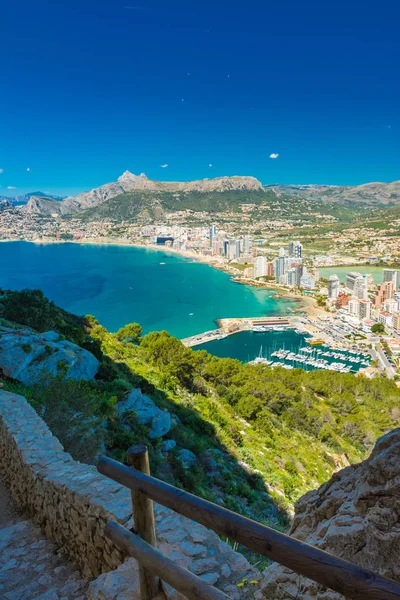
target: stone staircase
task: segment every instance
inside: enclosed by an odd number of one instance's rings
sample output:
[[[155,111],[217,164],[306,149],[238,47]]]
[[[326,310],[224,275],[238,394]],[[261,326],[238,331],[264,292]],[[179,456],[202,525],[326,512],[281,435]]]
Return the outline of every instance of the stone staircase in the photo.
[[[18,514],[11,501],[7,490],[0,479],[0,598],[6,600],[85,600],[87,596],[87,590],[88,582],[82,579],[80,573],[71,566],[55,544],[46,538],[38,527]]]

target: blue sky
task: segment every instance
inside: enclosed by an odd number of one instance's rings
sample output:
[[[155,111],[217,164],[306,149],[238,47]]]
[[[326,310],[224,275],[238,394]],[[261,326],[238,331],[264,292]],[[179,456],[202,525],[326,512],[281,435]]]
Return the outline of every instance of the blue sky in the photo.
[[[373,2],[353,0],[248,0],[240,2],[220,0],[101,0],[45,1],[5,0],[1,3],[0,120],[0,194],[12,195],[37,189],[59,193],[75,193],[116,179],[126,169],[157,179],[181,180],[228,175],[254,175],[264,183],[312,183],[353,184],[400,179],[400,38],[398,31],[400,8],[398,0]]]

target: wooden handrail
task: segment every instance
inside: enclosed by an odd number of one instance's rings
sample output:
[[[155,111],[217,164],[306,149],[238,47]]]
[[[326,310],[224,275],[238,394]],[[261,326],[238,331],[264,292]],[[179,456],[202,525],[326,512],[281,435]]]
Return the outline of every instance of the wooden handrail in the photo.
[[[400,584],[361,568],[356,565],[314,547],[198,497],[188,493],[153,477],[132,469],[112,459],[103,457],[99,461],[97,467],[99,472],[130,489],[145,495],[151,499],[201,524],[298,573],[353,600],[400,600]]]
[[[164,581],[173,587],[190,600],[229,600],[229,598],[222,592],[164,555],[142,539],[114,521],[107,522],[106,531],[107,538],[108,537],[129,555],[132,556],[149,571],[157,575]]]

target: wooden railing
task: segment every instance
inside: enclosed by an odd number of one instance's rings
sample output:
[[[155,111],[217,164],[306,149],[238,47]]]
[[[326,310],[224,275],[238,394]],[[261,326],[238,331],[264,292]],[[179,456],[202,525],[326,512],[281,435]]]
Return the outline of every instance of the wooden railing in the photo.
[[[400,600],[400,584],[371,572],[314,547],[170,485],[150,476],[147,447],[140,445],[131,447],[128,451],[128,466],[108,458],[101,458],[97,466],[99,472],[130,489],[132,496],[135,534],[113,521],[107,523],[106,534],[114,543],[139,562],[141,600],[151,600],[163,597],[159,580],[165,581],[190,600],[226,600],[228,596],[155,550],[156,540],[153,505],[155,501],[256,552],[304,576],[353,600]]]

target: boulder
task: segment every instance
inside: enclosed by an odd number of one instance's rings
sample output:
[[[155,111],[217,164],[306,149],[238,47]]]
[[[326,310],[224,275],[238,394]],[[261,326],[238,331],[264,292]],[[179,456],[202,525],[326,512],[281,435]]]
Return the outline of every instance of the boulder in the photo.
[[[0,368],[5,375],[28,385],[42,381],[48,374],[56,376],[61,367],[65,369],[66,377],[77,380],[82,379],[93,379],[98,370],[100,363],[90,352],[66,340],[59,340],[60,335],[53,331],[38,334],[31,331],[22,329],[18,330],[0,327]]]
[[[179,449],[178,455],[181,461],[184,468],[187,469],[195,465],[197,461],[195,454],[189,450],[184,448],[180,450]]]
[[[171,451],[172,449],[176,447],[176,441],[171,439],[170,439],[162,442],[161,447],[161,452],[163,453],[167,453]]]
[[[355,563],[361,567],[400,582],[400,428],[379,439],[370,457],[363,462],[346,468],[334,474],[331,480],[321,486],[318,490],[309,492],[297,501],[295,508],[295,515],[290,535],[339,557]],[[342,595],[325,589],[306,578],[295,574],[285,567],[275,564],[265,570],[261,589],[256,595],[257,600],[271,599],[286,600],[289,596],[300,600],[345,600]]]
[[[131,410],[137,413],[139,422],[150,427],[149,438],[153,439],[161,437],[170,431],[172,424],[171,416],[169,412],[161,409],[148,397],[143,394],[140,389],[134,389],[128,393],[124,399],[117,403],[117,409],[120,415],[123,415],[126,411]]]

